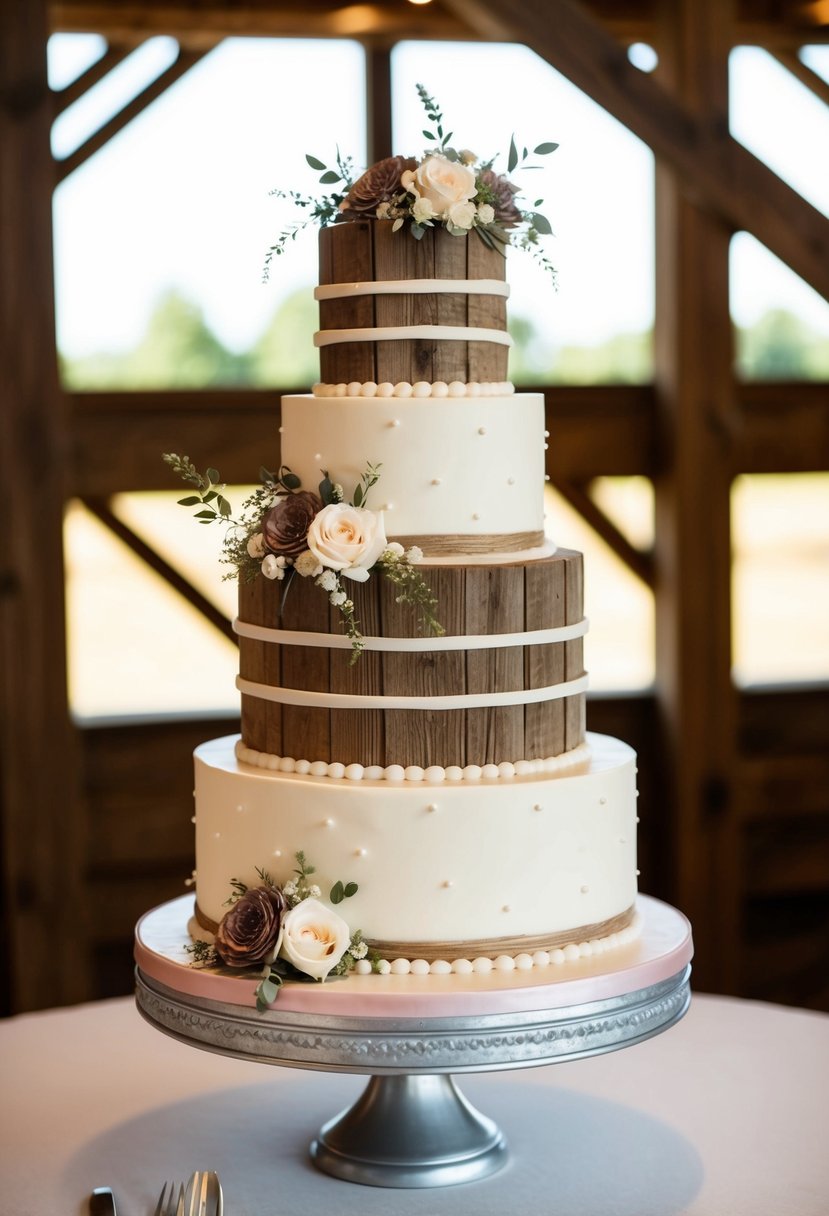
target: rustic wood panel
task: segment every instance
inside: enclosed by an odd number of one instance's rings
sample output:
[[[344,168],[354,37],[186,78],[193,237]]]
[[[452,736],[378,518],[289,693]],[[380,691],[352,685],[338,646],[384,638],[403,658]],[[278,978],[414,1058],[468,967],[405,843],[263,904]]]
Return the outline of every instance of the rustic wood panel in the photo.
[[[464,711],[431,711],[385,710],[386,750],[389,763],[426,766],[433,764],[446,766],[465,763],[465,726]],[[465,677],[464,651],[412,654],[383,654],[384,693],[424,696],[465,692]],[[439,601],[439,618],[447,634],[457,635],[464,632],[466,590],[462,571],[455,568],[430,568],[428,572],[428,581]],[[381,592],[382,615],[384,634],[401,636],[413,636],[417,633],[412,612],[396,602],[396,589],[384,581]]]
[[[525,626],[527,630],[561,627],[566,623],[565,565],[561,563],[555,567],[555,576],[552,580],[545,577],[543,568],[535,565],[527,565],[525,587]],[[541,758],[560,754],[566,748],[565,721],[565,705],[562,698],[525,706],[525,758]],[[565,647],[560,644],[542,645],[525,649],[525,686],[529,688],[545,687],[565,681]]]
[[[420,241],[413,240],[405,227],[394,233],[391,221],[346,221],[323,230],[320,235],[320,283],[441,279],[494,278],[504,280],[505,264],[503,256],[485,247],[477,236],[453,236],[442,228],[429,229]],[[484,341],[471,343],[436,339],[404,339],[389,341],[338,344],[320,349],[321,380],[326,383],[374,380],[378,383],[453,381],[503,381],[507,377],[508,348]],[[506,329],[506,311],[503,299],[463,293],[414,294],[363,296],[319,303],[322,329],[427,325],[477,325]]]
[[[331,758],[343,760],[348,757],[367,765],[384,764],[385,746],[385,723],[383,710],[334,710],[330,711]],[[350,650],[331,650],[330,655],[331,692],[375,695],[383,691],[382,656],[377,652],[366,651],[352,664]],[[364,636],[382,636],[380,600],[370,583],[349,583],[347,591],[354,602],[359,626]],[[342,632],[342,618],[338,609],[332,607],[330,614],[330,632]]]
[[[520,566],[472,567],[465,578],[466,592],[465,633],[505,633],[521,631],[524,627],[525,607],[524,568]],[[476,759],[470,763],[498,763],[526,757],[523,705],[468,710],[466,714],[467,755]],[[471,693],[507,691],[524,686],[524,647],[508,647],[495,650],[469,650],[466,655],[467,692]]]
[[[39,0],[26,5],[0,5],[0,363],[2,382],[0,417],[0,474],[14,523],[4,529],[0,567],[0,823],[3,889],[0,1012],[20,1011],[81,999],[87,979],[88,957],[83,929],[86,905],[81,873],[86,823],[78,792],[76,738],[67,707],[62,530],[67,478],[67,417],[57,379],[52,278],[51,199],[54,177],[49,146],[52,101],[45,76],[46,6]]]
[[[573,624],[583,619],[584,578],[582,554],[567,550],[561,553],[565,560],[565,624]],[[585,694],[581,693],[565,699],[565,750],[571,750],[583,742],[585,734]],[[583,637],[564,643],[565,680],[577,679],[584,675]]]
[[[282,743],[284,754],[296,758],[306,757],[313,760],[332,760],[330,748],[330,718],[328,708],[282,705]],[[294,574],[282,600],[281,628],[327,633],[329,629],[329,603],[326,595],[308,579]],[[285,646],[281,648],[281,683],[286,687],[315,691],[330,691],[329,650],[321,647]]]

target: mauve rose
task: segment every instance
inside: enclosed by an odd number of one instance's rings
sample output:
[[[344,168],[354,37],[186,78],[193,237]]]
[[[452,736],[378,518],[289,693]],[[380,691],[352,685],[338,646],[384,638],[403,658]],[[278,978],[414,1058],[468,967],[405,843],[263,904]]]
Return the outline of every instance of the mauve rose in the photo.
[[[518,189],[504,177],[495,173],[492,169],[486,169],[479,174],[479,182],[492,190],[494,196],[493,201],[495,223],[505,228],[517,226],[522,222],[522,216],[514,201],[514,196],[518,193]]]
[[[269,551],[287,557],[296,557],[307,548],[306,538],[311,522],[323,505],[319,497],[311,491],[297,491],[281,498],[279,502],[264,515],[261,526],[264,543]]]
[[[379,205],[392,199],[401,189],[401,176],[404,171],[415,168],[417,163],[414,159],[392,156],[383,159],[372,166],[356,181],[340,207],[345,218],[357,218],[373,217]]]
[[[283,918],[286,908],[286,902],[281,892],[270,887],[263,886],[249,890],[236,901],[222,919],[216,933],[215,948],[224,963],[231,967],[243,967],[260,964],[275,957],[281,943]]]

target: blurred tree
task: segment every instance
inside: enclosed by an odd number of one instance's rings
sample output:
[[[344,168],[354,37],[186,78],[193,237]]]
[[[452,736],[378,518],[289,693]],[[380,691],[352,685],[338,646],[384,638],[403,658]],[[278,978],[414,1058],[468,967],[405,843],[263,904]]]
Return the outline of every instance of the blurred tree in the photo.
[[[287,297],[277,309],[271,321],[251,350],[251,382],[259,385],[308,388],[319,379],[319,356],[313,344],[313,335],[318,327],[318,309],[310,287],[297,290]]]
[[[829,340],[818,334],[790,312],[780,309],[765,313],[753,326],[737,330],[736,359],[738,373],[745,379],[817,379],[829,377]]]

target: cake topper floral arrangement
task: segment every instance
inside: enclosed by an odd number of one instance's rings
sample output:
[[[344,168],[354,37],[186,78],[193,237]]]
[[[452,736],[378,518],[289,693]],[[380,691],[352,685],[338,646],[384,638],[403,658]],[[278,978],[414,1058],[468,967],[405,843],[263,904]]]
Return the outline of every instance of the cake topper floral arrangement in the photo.
[[[167,452],[162,459],[195,491],[177,502],[184,507],[199,507],[194,516],[201,525],[219,524],[226,527],[222,561],[234,568],[224,577],[251,580],[260,575],[270,580],[284,582],[286,592],[293,576],[311,578],[341,613],[344,629],[352,644],[351,663],[357,660],[364,644],[354,604],[343,581],[364,582],[376,571],[396,586],[397,602],[409,605],[417,612],[422,633],[440,636],[444,631],[436,618],[437,600],[416,567],[423,554],[415,545],[404,551],[404,546],[386,539],[383,515],[366,507],[367,494],[379,479],[379,466],[369,465],[347,502],[342,485],[333,481],[324,469],[317,493],[302,488],[300,478],[284,465],[275,473],[264,468],[260,469],[261,486],[243,502],[240,517],[235,517],[217,469],[210,468],[202,475],[188,457]]]
[[[352,932],[343,918],[321,901],[321,889],[310,880],[316,871],[302,852],[297,852],[295,875],[280,887],[265,870],[256,869],[260,884],[254,888],[237,879],[231,879],[232,892],[226,903],[228,909],[217,928],[212,942],[198,938],[185,948],[192,957],[192,966],[202,968],[225,966],[236,971],[256,969],[262,974],[255,991],[257,1009],[264,1011],[276,999],[284,980],[324,980],[329,976],[345,976],[360,963],[360,970],[387,972],[390,965],[369,952],[360,930]],[[358,891],[357,883],[337,881],[329,891],[329,902],[337,906]]]
[[[443,115],[434,100],[420,83],[417,88],[429,125],[422,133],[430,144],[421,157],[385,157],[356,178],[352,159],[337,152],[334,168],[311,155],[305,155],[310,167],[321,172],[320,183],[332,189],[320,198],[278,189],[271,192],[275,197],[288,198],[307,215],[282,231],[267,253],[264,270],[266,280],[273,257],[281,255],[300,231],[313,223],[323,227],[337,221],[373,219],[390,220],[396,232],[407,224],[412,237],[419,240],[437,224],[458,237],[473,232],[489,247],[503,252],[510,243],[529,252],[554,277],[555,271],[540,245],[539,238],[552,232],[548,219],[538,211],[542,198],[526,205],[517,186],[509,178],[514,171],[540,168],[529,158],[551,154],[559,144],[545,141],[530,151],[511,138],[505,174],[495,170],[496,157],[481,160],[471,151],[452,147],[453,132],[444,132]]]

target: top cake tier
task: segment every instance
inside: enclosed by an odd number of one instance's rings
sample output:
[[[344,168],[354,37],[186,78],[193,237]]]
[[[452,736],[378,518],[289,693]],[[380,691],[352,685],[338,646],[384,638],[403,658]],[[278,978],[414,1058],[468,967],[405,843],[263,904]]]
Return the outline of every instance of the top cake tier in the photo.
[[[316,293],[320,310],[320,331],[315,340],[320,350],[320,379],[327,384],[503,383],[506,379],[510,339],[506,331],[505,258],[474,235],[454,236],[439,226],[427,231],[419,241],[402,232],[393,233],[391,221],[366,220],[336,224],[320,231],[320,286]]]

